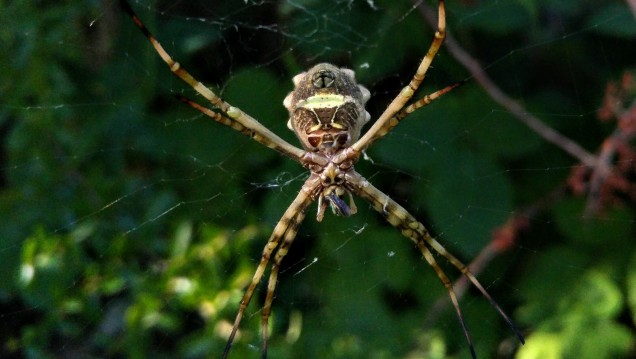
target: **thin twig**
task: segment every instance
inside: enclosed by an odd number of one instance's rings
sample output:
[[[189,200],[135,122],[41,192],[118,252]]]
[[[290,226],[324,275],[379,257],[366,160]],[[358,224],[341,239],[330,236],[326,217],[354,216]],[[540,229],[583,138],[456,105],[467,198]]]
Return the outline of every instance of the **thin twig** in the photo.
[[[636,19],[636,0],[627,0],[627,3],[631,9],[632,13]]]
[[[491,97],[496,102],[509,111],[523,123],[530,128],[547,141],[554,144],[572,156],[576,158],[585,165],[592,167],[597,165],[597,160],[595,156],[584,149],[575,142],[548,126],[544,124],[541,120],[527,112],[521,105],[506,94],[489,78],[476,59],[472,57],[462,48],[449,31],[446,34],[445,46],[454,58],[459,62],[470,72],[472,76],[485,90]],[[418,9],[423,17],[431,26],[435,26],[436,22],[435,14],[428,6],[417,6]]]
[[[596,157],[573,141],[542,122],[540,119],[530,114],[524,107],[501,90],[486,73],[477,60],[461,47],[451,33],[447,31],[444,45],[455,59],[465,67],[476,81],[489,95],[494,101],[506,109],[521,122],[531,129],[548,142],[552,143],[575,158],[583,164],[590,167],[598,166],[599,162]],[[493,233],[493,239],[468,266],[473,275],[480,273],[493,259],[513,246],[521,230],[528,226],[528,218],[533,218],[539,211],[565,195],[568,186],[563,185],[543,198],[519,211],[510,217],[507,222]],[[430,326],[448,304],[446,298],[440,298],[429,311],[424,323],[425,327]],[[428,24],[434,27],[436,23],[436,15],[429,7],[421,5],[417,0],[412,1]],[[463,278],[461,278],[453,285],[458,297],[463,297],[470,284]]]
[[[606,95],[604,108],[599,112],[604,114],[598,116],[603,120],[607,120],[608,116],[616,119],[616,128],[611,135],[604,140],[599,151],[598,158],[599,166],[592,168],[592,171],[587,188],[587,201],[584,213],[587,217],[598,213],[602,208],[604,199],[607,200],[602,194],[604,187],[610,187],[616,183],[625,182],[625,178],[629,178],[629,174],[622,172],[626,171],[625,166],[619,163],[616,167],[612,164],[619,154],[620,149],[625,146],[629,146],[630,141],[636,136],[636,100],[631,103],[628,108],[623,108],[625,100],[621,100],[620,91],[633,92],[633,80],[632,76],[626,73],[622,82],[622,88],[618,89],[615,94],[611,89],[617,88],[609,84]],[[610,167],[613,171],[607,171]],[[623,181],[618,179],[622,177]]]

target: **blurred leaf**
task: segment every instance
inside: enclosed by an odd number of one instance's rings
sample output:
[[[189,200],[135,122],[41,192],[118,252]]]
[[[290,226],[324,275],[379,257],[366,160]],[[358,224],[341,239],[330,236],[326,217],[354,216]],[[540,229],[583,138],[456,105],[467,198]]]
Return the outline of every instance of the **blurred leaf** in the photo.
[[[632,322],[636,324],[636,259],[636,254],[635,252],[630,262],[630,266],[629,266],[626,278],[627,282],[627,301],[631,311],[632,315]]]
[[[438,163],[430,185],[418,192],[421,200],[425,201],[432,217],[428,220],[441,226],[434,231],[440,231],[443,235],[445,241],[451,241],[457,243],[457,250],[463,253],[473,255],[491,239],[491,229],[503,223],[510,212],[512,203],[512,190],[507,178],[502,176],[503,170],[490,160],[482,155],[463,150],[445,152],[446,161]]]
[[[624,208],[617,208],[613,209],[599,217],[585,218],[580,215],[584,210],[584,202],[578,199],[562,201],[554,207],[554,214],[557,220],[557,224],[569,240],[580,245],[587,244],[598,244],[606,246],[613,242],[619,244],[630,238],[634,227],[631,219],[634,215],[631,210]]]
[[[464,10],[471,11],[470,16],[463,17],[462,25],[471,27],[493,33],[504,33],[526,29],[532,24],[532,14],[536,12],[533,5],[529,2],[524,0],[509,1],[498,3],[491,3],[484,7],[474,11],[470,8]]]
[[[534,310],[529,307],[537,308],[537,304],[541,301],[549,313],[541,313],[535,312],[534,319],[537,330],[528,336],[526,345],[520,349],[517,358],[535,358],[572,356],[580,358],[608,358],[623,357],[627,354],[634,342],[634,338],[630,334],[628,329],[614,321],[623,309],[623,298],[618,285],[602,271],[591,269],[586,272],[570,278],[569,286],[574,285],[571,289],[560,290],[554,291],[551,297],[536,301],[533,305],[527,306],[524,311],[527,315]],[[592,332],[599,342],[589,342],[589,336]],[[540,281],[546,282],[546,278],[541,278]]]
[[[245,69],[240,71],[235,72],[226,85],[224,92],[224,97],[232,99],[232,103],[254,117],[260,122],[277,133],[282,137],[289,138],[290,132],[287,127],[288,114],[282,103],[286,93],[283,88],[288,87],[290,92],[293,85],[286,79],[282,82],[270,73],[262,69]],[[267,150],[267,154],[277,155],[274,151]],[[225,131],[230,131],[224,128]]]
[[[608,4],[602,7],[587,19],[587,26],[593,28],[597,29],[597,31],[603,34],[619,37],[628,38],[636,35],[636,22],[634,18],[634,14],[630,10],[627,4],[622,2],[620,3]]]

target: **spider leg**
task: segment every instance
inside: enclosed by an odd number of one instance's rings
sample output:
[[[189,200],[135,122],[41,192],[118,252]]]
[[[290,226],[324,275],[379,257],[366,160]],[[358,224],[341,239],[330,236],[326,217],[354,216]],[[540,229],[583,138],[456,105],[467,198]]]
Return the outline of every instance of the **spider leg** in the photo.
[[[433,268],[441,281],[447,289],[469,345],[473,358],[475,358],[475,353],[451,282],[436,262],[429,247],[445,258],[465,276],[488,300],[494,309],[499,313],[516,335],[521,343],[525,344],[525,339],[513,322],[490,295],[477,279],[462,262],[444,248],[437,240],[433,238],[423,224],[418,221],[405,209],[377,188],[356,172],[352,172],[347,179],[350,190],[369,202],[375,210],[382,214],[390,224],[399,229],[404,236],[412,240],[418,247],[427,261]]]
[[[445,11],[444,1],[440,0],[438,8],[438,27],[430,47],[427,53],[421,62],[413,77],[408,85],[402,89],[368,131],[355,143],[351,146],[354,151],[360,152],[367,148],[372,142],[386,134],[389,130],[397,124],[401,118],[395,116],[403,113],[402,119],[407,114],[448,92],[458,85],[457,84],[449,86],[426,97],[418,101],[419,105],[406,112],[401,111],[407,103],[413,96],[424,79],[427,72],[445,37],[446,30]]]
[[[279,143],[275,141],[270,137],[264,136],[262,132],[256,131],[230,118],[201,105],[181,95],[175,95],[176,98],[206,115],[217,122],[232,128],[260,143],[268,147],[278,151],[293,159],[300,161],[300,159],[295,153],[287,152],[285,148],[279,147]]]
[[[297,228],[304,217],[304,212],[313,200],[308,194],[312,189],[307,187],[307,182],[303,188],[285,212],[275,227],[273,232],[263,250],[261,260],[247,289],[246,290],[243,297],[222,357],[227,358],[239,326],[240,322],[257,286],[261,279],[268,263],[274,251],[279,245],[281,238],[284,238],[283,244],[276,254],[275,261],[276,266],[280,263],[296,233]],[[266,357],[266,324],[270,309],[276,282],[278,267],[272,267],[272,272],[267,294],[266,307],[263,311],[263,326],[265,330],[263,333],[263,357]]]
[[[276,252],[273,263],[270,270],[270,276],[268,282],[267,293],[262,312],[262,336],[263,344],[262,348],[263,352],[263,359],[265,359],[267,354],[267,326],[276,287],[280,264],[287,253],[291,245],[297,234],[298,227],[304,219],[305,215],[305,211],[303,210],[298,212],[294,218],[289,221],[289,225],[280,246]]]
[[[472,357],[476,359],[476,355],[472,341],[472,340],[460,309],[458,300],[451,281],[439,265],[430,251],[423,241],[412,237],[408,237],[414,241],[428,263],[434,270],[440,280],[446,288],[449,294],[450,298],[460,322],[463,331],[469,347]]]
[[[208,112],[202,110],[206,107],[198,106],[194,106],[194,101],[181,99],[184,102],[213,118],[216,121],[233,128],[249,136],[258,142],[278,151],[283,154],[299,162],[305,151],[290,144],[268,129],[255,119],[236,107],[232,106],[223,100],[212,91],[195,78],[168,54],[157,40],[141,21],[126,0],[119,0],[120,4],[124,11],[130,15],[136,25],[148,39],[158,54],[169,67],[171,72],[185,82],[227,116],[225,121],[221,121],[215,116],[213,116]]]
[[[378,139],[384,136],[396,126],[406,117],[418,109],[425,106],[438,99],[438,98],[463,84],[465,82],[458,82],[421,98],[415,102],[404,108],[389,120],[383,124],[383,126],[378,129],[374,136],[372,136],[366,144],[366,149],[370,146]]]

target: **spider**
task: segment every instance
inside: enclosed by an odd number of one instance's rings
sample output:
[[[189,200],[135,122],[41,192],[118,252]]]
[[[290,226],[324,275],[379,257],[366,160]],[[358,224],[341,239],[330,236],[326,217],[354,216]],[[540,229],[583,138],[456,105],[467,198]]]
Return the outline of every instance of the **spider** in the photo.
[[[242,299],[222,357],[227,358],[245,311],[268,265],[272,259],[265,301],[262,311],[262,357],[267,357],[267,326],[281,262],[287,253],[310,204],[317,200],[317,221],[321,222],[328,206],[337,216],[348,217],[357,212],[353,198],[354,194],[364,199],[403,235],[413,241],[446,288],[450,297],[473,358],[476,354],[451,281],[435,260],[433,251],[442,256],[461,272],[482,293],[515,333],[521,343],[525,343],[524,338],[512,321],[464,264],[442,246],[414,216],[355,171],[354,166],[363,151],[387,133],[412,112],[427,105],[459,86],[461,82],[446,87],[414,101],[410,101],[422,82],[445,37],[445,8],[443,0],[439,1],[437,30],[431,45],[409,84],[401,90],[367,132],[360,137],[363,126],[369,121],[371,116],[364,108],[371,92],[355,81],[354,71],[325,63],[319,64],[293,77],[294,90],[282,101],[289,112],[288,128],[293,131],[302,144],[302,149],[290,144],[272,132],[255,119],[222,99],[196,79],[167,53],[134,12],[126,0],[119,0],[122,6],[173,73],[211,103],[217,112],[180,95],[178,99],[213,119],[294,160],[311,172],[298,194],[276,225],[264,248],[260,262]]]

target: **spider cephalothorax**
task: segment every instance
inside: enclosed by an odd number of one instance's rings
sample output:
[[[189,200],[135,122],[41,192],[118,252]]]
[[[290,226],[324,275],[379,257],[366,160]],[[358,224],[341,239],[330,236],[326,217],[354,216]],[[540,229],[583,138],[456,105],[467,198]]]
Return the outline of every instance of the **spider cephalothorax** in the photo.
[[[311,173],[308,183],[312,183],[312,190],[307,193],[310,197],[318,200],[318,209],[316,218],[318,222],[322,221],[328,204],[334,214],[345,217],[355,214],[357,210],[349,187],[348,178],[356,173],[353,167],[354,160],[347,160],[341,163],[334,162],[334,157],[328,157],[321,153],[307,157]],[[347,204],[343,198],[347,195],[349,204]]]
[[[298,194],[275,227],[263,251],[261,259],[253,277],[243,296],[222,357],[227,358],[244,313],[268,265],[272,260],[265,302],[262,309],[263,357],[266,358],[268,322],[280,265],[295,237],[309,205],[318,200],[318,221],[322,219],[328,204],[335,214],[346,217],[357,211],[352,199],[354,194],[364,199],[391,224],[414,243],[447,289],[469,345],[472,357],[476,356],[452,283],[436,261],[433,251],[442,256],[461,272],[491,303],[513,330],[523,344],[524,338],[513,323],[464,264],[449,252],[426,230],[425,226],[395,201],[374,186],[353,168],[361,153],[374,142],[385,135],[412,112],[432,102],[459,85],[455,84],[420,98],[408,104],[423,80],[445,36],[445,9],[443,0],[439,0],[438,28],[430,48],[411,80],[393,100],[364,135],[360,137],[362,128],[371,117],[364,107],[370,96],[369,90],[356,83],[353,71],[328,64],[319,64],[293,78],[294,89],[283,101],[290,114],[288,125],[301,141],[304,150],[289,144],[248,114],[226,102],[196,79],[168,54],[135,14],[125,0],[119,0],[123,6],[173,73],[187,83],[214,106],[215,111],[182,96],[176,96],[183,102],[200,111],[214,120],[235,130],[303,165],[311,172]],[[349,204],[344,200],[349,196]]]
[[[294,89],[284,100],[284,105],[288,109],[290,116],[288,123],[288,128],[295,132],[305,149],[309,151],[332,153],[349,146],[359,138],[362,127],[369,121],[370,116],[364,107],[370,96],[369,90],[355,82],[354,71],[344,68],[339,68],[331,64],[323,63],[315,66],[309,70],[293,77]]]

